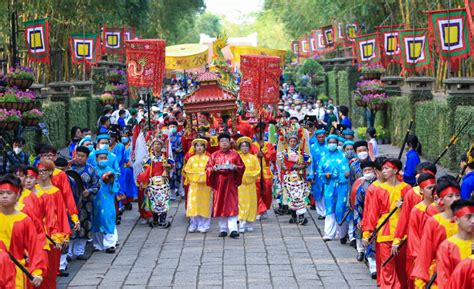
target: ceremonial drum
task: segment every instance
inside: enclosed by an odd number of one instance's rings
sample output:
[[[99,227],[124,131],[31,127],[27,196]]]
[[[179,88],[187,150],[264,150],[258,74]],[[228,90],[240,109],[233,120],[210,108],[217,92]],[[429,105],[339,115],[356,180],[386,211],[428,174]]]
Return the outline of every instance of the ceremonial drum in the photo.
[[[288,206],[290,210],[295,210],[298,215],[304,214],[306,212],[307,198],[309,194],[308,186],[304,180],[296,171],[292,171],[289,173],[284,175],[283,183],[283,187],[285,195],[288,196]]]
[[[168,212],[169,208],[170,190],[170,186],[167,178],[160,176],[151,177],[148,185],[146,189],[146,196],[148,200],[150,211],[159,215]]]

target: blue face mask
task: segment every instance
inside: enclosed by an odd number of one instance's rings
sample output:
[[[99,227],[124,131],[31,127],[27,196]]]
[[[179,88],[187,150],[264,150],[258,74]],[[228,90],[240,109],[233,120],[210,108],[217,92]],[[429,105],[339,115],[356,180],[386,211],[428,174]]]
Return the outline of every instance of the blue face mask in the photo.
[[[98,166],[102,168],[107,166],[108,162],[108,160],[101,160],[98,162]]]
[[[175,127],[171,128],[170,127],[170,131],[173,135],[174,134],[177,132],[177,128]]]
[[[349,151],[345,152],[345,155],[347,159],[351,159],[355,157],[355,153],[352,151]]]
[[[122,137],[121,140],[122,143],[125,144],[129,142],[129,138],[127,137]]]
[[[337,149],[337,144],[333,143],[330,143],[326,146],[328,146],[328,150],[332,152],[336,151]]]
[[[337,148],[341,153],[343,150],[343,146],[337,146]]]

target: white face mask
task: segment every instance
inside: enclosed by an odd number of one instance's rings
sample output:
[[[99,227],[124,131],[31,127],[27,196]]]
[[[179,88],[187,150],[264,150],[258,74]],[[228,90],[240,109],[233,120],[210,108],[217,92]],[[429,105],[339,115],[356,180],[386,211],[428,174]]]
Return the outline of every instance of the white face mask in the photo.
[[[357,154],[357,156],[360,160],[364,160],[367,159],[368,155],[368,152],[361,152]]]
[[[107,150],[109,147],[109,145],[107,144],[100,144],[99,147],[99,149],[103,150]]]
[[[21,153],[22,152],[22,148],[16,147],[14,148],[13,149],[14,153],[17,154]]]
[[[373,173],[367,173],[363,174],[364,179],[368,180],[372,180],[375,176],[375,174]]]

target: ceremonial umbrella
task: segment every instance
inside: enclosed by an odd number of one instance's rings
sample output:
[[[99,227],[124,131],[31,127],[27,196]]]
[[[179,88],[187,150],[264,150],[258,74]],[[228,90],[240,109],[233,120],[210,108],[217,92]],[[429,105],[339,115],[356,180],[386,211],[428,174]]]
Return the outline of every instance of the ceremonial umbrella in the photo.
[[[166,53],[165,66],[167,70],[183,70],[185,79],[185,90],[187,94],[187,89],[186,70],[203,67],[207,64],[208,54],[208,46],[199,44],[180,44],[166,47]]]
[[[230,49],[231,52],[233,57],[232,61],[234,65],[241,62],[241,55],[250,55],[271,56],[275,56],[280,58],[280,66],[283,67],[285,63],[286,51],[284,50],[274,49],[261,47],[243,46],[231,46]]]

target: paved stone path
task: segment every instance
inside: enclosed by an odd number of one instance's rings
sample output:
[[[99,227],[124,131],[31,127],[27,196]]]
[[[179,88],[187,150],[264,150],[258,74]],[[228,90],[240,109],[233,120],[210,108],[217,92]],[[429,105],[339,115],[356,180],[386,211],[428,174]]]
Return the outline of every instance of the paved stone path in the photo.
[[[342,245],[337,241],[323,243],[321,233],[325,223],[317,220],[313,210],[307,226],[299,226],[288,223],[289,216],[277,216],[270,212],[270,218],[257,223],[253,232],[242,235],[239,239],[218,238],[217,222],[213,221],[211,231],[205,234],[187,232],[188,221],[184,216],[184,202],[173,202],[170,214],[173,218],[172,227],[168,229],[151,228],[137,223],[138,214],[134,211],[126,212],[119,228],[120,245],[116,254],[95,253],[87,260],[72,278],[59,278],[59,288],[254,288],[375,288],[375,281],[371,280],[366,265],[355,260],[356,251],[348,245]]]

